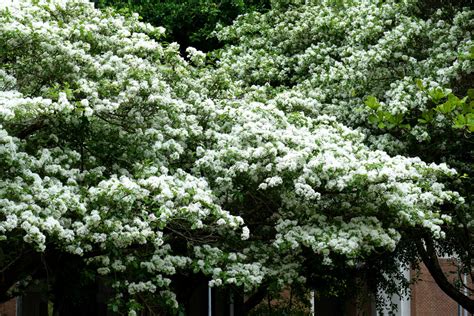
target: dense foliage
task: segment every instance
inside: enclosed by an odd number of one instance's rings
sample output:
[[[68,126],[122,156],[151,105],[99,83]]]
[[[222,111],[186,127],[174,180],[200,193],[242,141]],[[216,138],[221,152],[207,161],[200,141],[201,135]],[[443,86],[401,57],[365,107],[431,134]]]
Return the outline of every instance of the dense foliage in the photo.
[[[179,46],[161,41],[165,29],[140,22],[137,15],[122,16],[110,9],[98,10],[85,0],[56,0],[27,3],[0,12],[0,225],[3,274],[1,293],[5,298],[34,277],[39,263],[32,254],[68,254],[92,267],[95,275],[105,276],[117,293],[114,308],[135,311],[143,307],[161,309],[165,305],[177,308],[175,277],[194,273],[207,276],[210,286],[230,286],[248,291],[277,290],[291,284],[316,286],[330,282],[330,292],[344,289],[352,272],[367,273],[378,286],[402,259],[412,255],[414,234],[436,242],[457,230],[458,213],[466,217],[469,237],[473,228],[469,195],[456,193],[460,174],[443,162],[445,155],[435,159],[437,164],[420,160],[430,138],[448,129],[454,136],[443,141],[446,146],[463,146],[470,141],[468,123],[454,130],[451,116],[433,110],[433,123],[418,121],[422,114],[438,106],[453,85],[472,73],[472,47],[473,11],[468,9],[438,10],[429,18],[417,14],[417,1],[353,1],[336,5],[330,1],[274,1],[270,12],[244,15],[218,35],[230,44],[212,54],[213,64],[206,64],[206,54],[188,47],[186,61],[179,53]],[[466,147],[464,152],[454,158],[472,169],[472,147]],[[435,104],[429,92],[438,90],[444,95]]]
[[[136,0],[132,1],[126,0],[97,0],[96,2],[100,8],[104,8],[108,6],[112,6],[116,8],[121,12],[127,14],[133,12],[137,12],[145,21],[157,26],[162,26],[166,28],[167,32],[166,40],[179,42],[183,49],[189,46],[192,46],[204,51],[208,51],[223,46],[217,40],[213,34],[215,28],[219,25],[229,25],[237,16],[249,12],[256,11],[264,11],[269,9],[270,0],[252,0],[248,1],[238,0],[187,0],[183,1],[169,0]]]

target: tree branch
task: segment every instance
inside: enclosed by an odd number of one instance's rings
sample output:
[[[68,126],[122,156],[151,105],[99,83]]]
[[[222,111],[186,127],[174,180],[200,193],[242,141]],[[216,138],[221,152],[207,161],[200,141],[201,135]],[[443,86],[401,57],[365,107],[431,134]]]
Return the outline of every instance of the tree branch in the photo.
[[[39,120],[37,121],[36,121],[32,124],[26,127],[20,131],[17,135],[18,138],[23,139],[24,139],[33,134],[44,127],[45,125],[43,120]]]
[[[261,285],[256,292],[249,297],[244,303],[243,308],[244,315],[246,315],[256,306],[264,299],[267,294],[267,290],[265,285]]]

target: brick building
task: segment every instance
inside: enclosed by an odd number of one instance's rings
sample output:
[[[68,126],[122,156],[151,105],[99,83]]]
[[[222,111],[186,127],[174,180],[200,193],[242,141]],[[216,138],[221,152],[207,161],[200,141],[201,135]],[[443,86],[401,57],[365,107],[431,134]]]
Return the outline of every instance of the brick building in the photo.
[[[437,285],[425,266],[422,264],[419,279],[420,279],[412,289],[410,304],[410,314],[402,315],[400,316],[427,316],[438,315],[440,316],[449,315],[470,316],[471,314],[466,311],[462,308],[453,300],[446,295]],[[439,262],[444,271],[446,276],[451,276],[451,282],[456,276],[456,270],[452,260],[450,259],[440,259]],[[412,271],[412,277],[415,277],[414,273]]]
[[[418,280],[411,288],[411,292],[410,299],[406,300],[398,298],[393,298],[392,301],[398,304],[398,311],[395,316],[473,316],[465,310],[440,289],[424,264],[421,264],[418,276],[415,271],[407,271],[406,276],[412,279],[417,278]],[[439,259],[439,262],[446,276],[453,282],[457,275],[456,268],[453,259]],[[383,315],[389,315],[387,312]]]
[[[18,314],[16,310],[17,306],[16,301],[16,299],[12,299],[12,300],[0,305],[0,316],[15,316]]]

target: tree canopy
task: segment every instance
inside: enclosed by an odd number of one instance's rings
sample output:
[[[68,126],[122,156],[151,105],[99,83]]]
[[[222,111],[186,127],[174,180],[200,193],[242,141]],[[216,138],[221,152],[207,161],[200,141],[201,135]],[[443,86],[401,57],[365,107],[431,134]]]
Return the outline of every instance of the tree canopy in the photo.
[[[45,258],[67,254],[92,268],[93,277],[102,276],[110,282],[117,299],[112,308],[134,313],[143,307],[179,309],[175,282],[178,275],[203,274],[212,286],[231,286],[253,293],[261,289],[280,289],[292,283],[315,287],[331,280],[334,292],[346,285],[333,280],[348,277],[339,271],[369,271],[378,285],[395,265],[415,251],[413,236],[422,236],[457,253],[470,253],[452,241],[462,223],[472,237],[472,185],[463,174],[473,171],[471,134],[473,98],[463,86],[472,73],[474,10],[442,7],[427,17],[420,13],[418,1],[273,1],[271,11],[243,15],[217,35],[227,45],[206,55],[190,46],[183,57],[178,44],[163,41],[164,29],[140,21],[138,14],[123,16],[112,9],[97,9],[86,0],[25,1],[0,12],[0,225],[2,280],[0,293],[4,299],[22,290],[36,275]],[[453,128],[453,110],[466,119]],[[452,100],[451,111],[440,110],[446,99]],[[428,153],[431,138],[437,146]],[[459,182],[468,183],[467,189],[460,188]]]

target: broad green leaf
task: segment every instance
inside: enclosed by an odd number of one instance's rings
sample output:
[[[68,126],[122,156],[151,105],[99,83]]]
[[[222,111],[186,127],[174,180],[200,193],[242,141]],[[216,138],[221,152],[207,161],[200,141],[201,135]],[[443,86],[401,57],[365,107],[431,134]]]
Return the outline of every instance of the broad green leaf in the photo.
[[[457,96],[451,93],[451,94],[448,95],[448,101],[453,104],[456,105],[458,105],[461,101]]]
[[[437,105],[436,110],[439,112],[445,114],[447,114],[451,112],[456,108],[457,102],[457,101],[451,99],[438,106]]]
[[[439,88],[435,88],[428,91],[429,96],[432,98],[433,102],[437,103],[442,99],[446,97],[448,93],[447,93],[442,89],[438,87]]]
[[[454,122],[453,128],[459,129],[464,128],[464,127],[466,124],[466,117],[464,115],[460,114],[455,117]]]
[[[365,102],[366,105],[370,108],[374,110],[377,110],[380,106],[380,104],[375,96],[368,96],[368,97]]]

